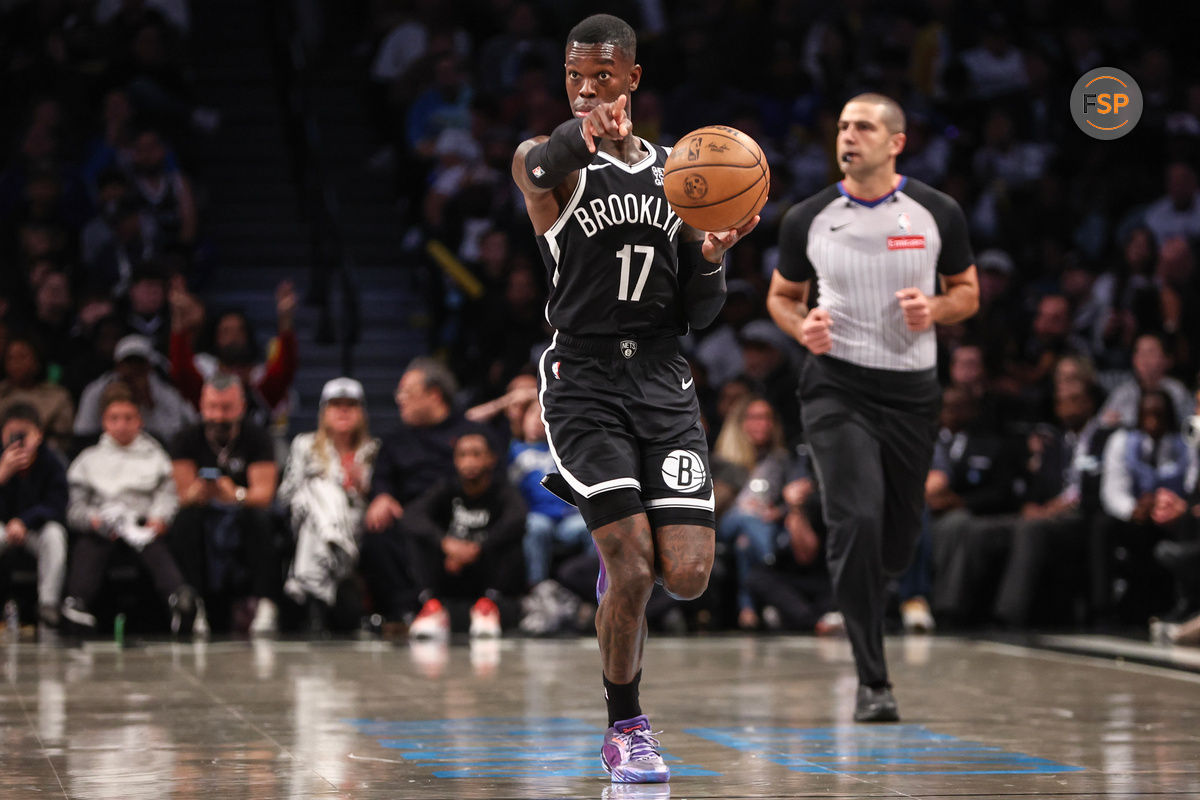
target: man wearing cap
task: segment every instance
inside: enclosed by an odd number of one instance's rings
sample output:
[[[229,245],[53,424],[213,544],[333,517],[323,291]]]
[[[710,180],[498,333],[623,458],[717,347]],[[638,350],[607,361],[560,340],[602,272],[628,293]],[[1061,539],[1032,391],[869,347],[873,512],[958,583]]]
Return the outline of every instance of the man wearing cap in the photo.
[[[278,493],[280,503],[288,509],[296,546],[283,591],[308,610],[310,633],[322,634],[328,629],[328,611],[336,602],[339,582],[348,577],[358,562],[360,542],[373,469],[380,442],[369,435],[365,411],[363,386],[357,381],[343,376],[327,382],[321,392],[317,431],[295,436]]]
[[[77,438],[88,439],[98,437],[101,432],[101,396],[106,386],[117,378],[129,385],[142,416],[144,431],[164,443],[168,443],[182,430],[198,420],[196,411],[169,382],[159,376],[154,367],[162,363],[162,356],[155,351],[149,338],[139,334],[129,334],[119,340],[114,350],[114,369],[97,378],[84,389],[74,423],[74,432]]]

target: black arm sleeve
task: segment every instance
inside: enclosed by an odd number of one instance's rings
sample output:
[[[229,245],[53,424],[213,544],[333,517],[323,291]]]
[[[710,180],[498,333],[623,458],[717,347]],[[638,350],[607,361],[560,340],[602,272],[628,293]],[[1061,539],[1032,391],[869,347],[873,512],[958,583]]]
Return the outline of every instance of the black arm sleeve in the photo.
[[[587,166],[592,161],[593,155],[589,150],[582,133],[582,119],[572,119],[558,126],[552,133],[549,139],[530,148],[525,157],[525,168],[530,181],[536,186],[542,189],[550,189],[562,183],[568,175]]]
[[[903,190],[930,211],[936,222],[941,240],[941,246],[936,268],[940,275],[957,275],[969,268],[974,262],[965,216],[961,208],[953,198],[918,181],[908,179]]]
[[[724,305],[727,289],[724,265],[711,262],[704,258],[702,252],[702,242],[687,241],[678,243],[679,279],[683,294],[685,312],[689,325],[695,329],[703,329],[714,321]]]
[[[817,278],[815,269],[808,256],[808,247],[810,231],[815,218],[820,212],[839,197],[836,186],[832,186],[795,205],[787,211],[781,223],[779,239],[779,258],[777,270],[782,277],[790,281],[801,283]]]

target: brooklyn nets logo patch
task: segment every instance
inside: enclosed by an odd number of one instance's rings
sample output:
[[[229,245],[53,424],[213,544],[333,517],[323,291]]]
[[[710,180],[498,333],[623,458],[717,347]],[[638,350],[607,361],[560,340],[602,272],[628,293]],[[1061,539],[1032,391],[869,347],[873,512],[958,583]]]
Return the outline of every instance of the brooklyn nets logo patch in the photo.
[[[662,476],[666,485],[673,490],[685,492],[694,492],[702,488],[706,479],[706,470],[703,460],[695,452],[687,450],[675,450],[668,454],[664,459],[661,470]]]

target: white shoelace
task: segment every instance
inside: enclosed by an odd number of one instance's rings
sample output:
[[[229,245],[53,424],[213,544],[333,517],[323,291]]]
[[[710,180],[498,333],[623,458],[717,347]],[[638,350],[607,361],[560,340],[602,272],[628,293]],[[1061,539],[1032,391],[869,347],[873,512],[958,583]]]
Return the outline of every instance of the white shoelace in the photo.
[[[654,732],[643,730],[637,730],[627,734],[620,734],[628,739],[629,745],[630,761],[646,761],[660,759],[660,754],[658,753],[659,741],[654,737],[662,731]]]

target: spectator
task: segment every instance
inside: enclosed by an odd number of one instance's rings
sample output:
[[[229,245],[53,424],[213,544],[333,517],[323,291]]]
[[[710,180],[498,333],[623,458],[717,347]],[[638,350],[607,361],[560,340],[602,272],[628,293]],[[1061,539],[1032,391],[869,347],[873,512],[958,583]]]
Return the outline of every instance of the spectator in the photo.
[[[1022,51],[1012,43],[1009,24],[1001,15],[993,14],[984,23],[980,43],[975,47],[964,51],[961,56],[962,65],[966,68],[973,96],[981,100],[989,100],[1006,95],[1018,93],[1028,84]]]
[[[409,621],[420,607],[412,571],[411,538],[403,528],[407,506],[441,480],[454,477],[453,445],[457,439],[469,432],[482,432],[482,427],[468,421],[453,409],[453,400],[457,387],[453,376],[445,366],[433,359],[419,358],[412,361],[399,381],[396,394],[402,425],[396,432],[383,437],[371,482],[371,500],[365,515],[366,535],[362,543],[361,568],[376,609],[391,622]]]
[[[1194,241],[1200,240],[1200,190],[1197,185],[1197,177],[1194,168],[1186,162],[1176,161],[1167,166],[1165,176],[1166,194],[1148,207],[1144,215],[1145,224],[1153,233],[1160,247],[1173,238],[1182,238]]]
[[[1170,535],[1153,517],[1158,490],[1167,490],[1180,497],[1186,496],[1188,478],[1195,466],[1197,457],[1179,431],[1172,398],[1163,389],[1150,389],[1141,394],[1137,409],[1137,427],[1115,431],[1104,448],[1101,487],[1101,502],[1104,513],[1093,532],[1091,566],[1093,602],[1101,620],[1112,614],[1137,621],[1171,606],[1170,582],[1152,555],[1155,546]],[[1124,563],[1115,563],[1119,555]]]
[[[66,472],[71,494],[66,518],[73,529],[82,535],[75,541],[63,605],[63,617],[86,631],[95,632],[94,602],[103,587],[106,566],[120,544],[132,549],[149,572],[156,590],[171,613],[171,629],[173,634],[190,634],[200,601],[192,587],[187,585],[164,539],[178,506],[170,459],[160,444],[142,432],[141,415],[130,388],[117,380],[107,385],[101,395],[103,434],[99,443],[82,451]]]
[[[145,211],[153,220],[156,239],[155,244],[158,250],[180,249],[190,250],[196,243],[198,219],[190,182],[182,172],[167,163],[167,148],[159,132],[151,127],[137,132],[134,139],[131,166],[134,195],[139,198]]]
[[[1171,399],[1174,419],[1183,420],[1190,416],[1194,407],[1192,396],[1180,381],[1169,376],[1170,362],[1164,348],[1163,340],[1156,334],[1147,333],[1137,337],[1132,358],[1133,376],[1113,389],[1099,413],[1102,424],[1109,427],[1135,427],[1138,423],[1138,413],[1140,398],[1150,391],[1162,391]]]
[[[510,483],[518,489],[528,511],[523,542],[527,584],[531,598],[530,608],[521,621],[521,629],[528,633],[542,634],[553,633],[567,621],[564,613],[569,606],[557,601],[562,595],[560,585],[551,578],[555,558],[574,555],[584,550],[592,541],[586,524],[578,510],[546,489],[540,481],[549,473],[558,472],[547,438],[540,404],[536,398],[525,407],[522,435],[511,443],[508,453],[508,473]]]
[[[496,479],[497,456],[486,434],[465,433],[453,443],[454,478],[435,485],[409,506],[408,530],[414,539],[415,571],[425,603],[409,630],[414,638],[441,638],[450,631],[450,613],[442,602],[467,601],[470,605],[470,634],[474,636],[499,636],[501,629],[501,606],[508,612],[525,588],[525,571],[521,541],[525,530],[526,506],[517,489]]]
[[[266,431],[245,419],[246,402],[242,385],[236,376],[221,373],[206,381],[201,393],[200,424],[188,427],[175,437],[171,449],[174,475],[181,506],[167,540],[188,584],[196,588],[209,612],[216,608],[213,599],[248,595],[257,602],[249,631],[253,636],[276,632],[282,566],[268,509],[274,502],[277,474],[273,445]],[[207,615],[198,615],[192,633],[205,636],[210,629]]]
[[[123,210],[136,208],[136,199],[132,197],[132,189],[125,175],[121,170],[114,167],[105,169],[99,176],[96,203],[99,212],[84,226],[80,236],[80,257],[83,264],[88,265],[99,263],[102,255],[117,238],[117,229]],[[150,216],[138,214],[139,228],[135,235],[139,241],[149,244],[155,241],[154,221]]]
[[[62,454],[70,452],[72,427],[75,411],[70,395],[65,389],[46,380],[46,372],[38,347],[31,338],[17,334],[8,338],[3,350],[4,379],[0,381],[0,414],[16,404],[27,404],[35,408],[48,444]]]
[[[277,320],[277,334],[265,363],[258,363],[259,355],[253,332],[245,314],[239,311],[225,311],[213,321],[208,345],[210,352],[194,353],[192,339],[205,318],[203,305],[184,288],[182,279],[177,276],[172,282],[170,294],[172,329],[170,344],[171,379],[185,398],[195,404],[199,402],[201,387],[206,380],[221,372],[237,375],[248,394],[247,401],[250,405],[250,420],[263,428],[273,422],[272,415],[284,409],[295,376],[298,347],[293,325],[297,298],[292,282],[284,281],[276,288],[275,301]]]
[[[799,440],[799,404],[795,388],[799,380],[792,359],[797,347],[791,338],[770,321],[760,319],[747,323],[741,330],[738,337],[742,348],[743,374],[754,383],[757,391],[767,400],[778,415],[777,421],[781,424],[785,441],[791,445]]]
[[[337,600],[339,583],[350,575],[357,564],[367,498],[379,442],[370,436],[364,405],[364,390],[359,382],[345,377],[328,381],[321,391],[318,427],[315,433],[300,434],[294,439],[278,494],[280,503],[288,509],[296,547],[283,591],[293,600],[307,608],[309,633],[322,634],[329,630],[329,612]]]
[[[56,374],[63,364],[68,362],[78,344],[73,334],[75,324],[74,305],[68,276],[63,272],[55,270],[44,274],[34,288],[34,315],[29,325],[29,332],[36,336],[41,345],[41,356],[49,374]]]
[[[988,565],[984,555],[997,534],[1009,521],[1003,516],[1016,510],[1015,484],[1018,468],[1013,450],[1003,438],[978,426],[978,410],[973,400],[962,389],[948,388],[943,392],[942,425],[936,441],[932,467],[926,483],[926,501],[933,515],[931,530],[934,571],[933,607],[939,618],[944,616],[961,621],[975,620],[982,613],[977,583]]]
[[[1074,323],[1077,331],[1087,339],[1098,366],[1102,369],[1127,369],[1137,332],[1157,329],[1161,324],[1161,310],[1153,273],[1158,259],[1158,249],[1152,232],[1146,227],[1136,227],[1125,236],[1115,267],[1103,273],[1093,282],[1089,298],[1076,313]]]
[[[88,384],[82,394],[74,426],[74,435],[84,439],[97,436],[102,428],[101,396],[109,383],[120,380],[128,386],[139,409],[142,429],[163,443],[170,443],[181,431],[197,422],[196,411],[171,384],[161,378],[153,366],[161,361],[161,357],[154,349],[151,340],[139,334],[129,334],[118,341],[113,352],[114,368]]]
[[[139,334],[151,340],[157,353],[166,354],[169,348],[170,328],[169,310],[167,303],[167,277],[163,272],[160,264],[152,262],[143,264],[133,272],[130,278],[129,290],[121,305],[123,320],[129,332]]]
[[[39,415],[31,405],[15,403],[0,414],[0,504],[0,552],[12,547],[23,547],[37,557],[39,621],[52,627],[59,623],[58,607],[64,579],[67,555],[67,538],[64,526],[68,496],[66,473],[63,463],[44,443]]]
[[[84,262],[84,268],[79,282],[83,290],[94,293],[103,293],[115,298],[123,297],[128,290],[133,275],[144,263],[155,255],[154,241],[146,237],[153,229],[147,220],[137,199],[129,192],[114,201],[112,209],[103,212],[113,235],[97,247]]]

